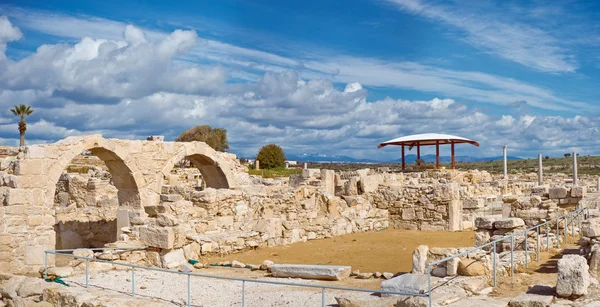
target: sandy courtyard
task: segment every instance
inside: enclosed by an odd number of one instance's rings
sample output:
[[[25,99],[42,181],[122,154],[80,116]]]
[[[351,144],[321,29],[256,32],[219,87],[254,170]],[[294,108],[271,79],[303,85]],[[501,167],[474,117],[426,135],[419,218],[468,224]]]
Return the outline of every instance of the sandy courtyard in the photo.
[[[350,265],[353,270],[357,269],[363,272],[409,272],[412,268],[412,253],[416,247],[423,244],[432,247],[462,247],[473,246],[474,240],[474,232],[470,231],[459,232],[437,231],[422,231],[389,229],[384,231],[364,233],[356,233],[343,236],[319,240],[313,240],[302,243],[296,243],[291,245],[260,249],[222,256],[205,257],[201,261],[211,263],[236,260],[248,264],[259,264],[268,259],[278,263],[312,264]]]

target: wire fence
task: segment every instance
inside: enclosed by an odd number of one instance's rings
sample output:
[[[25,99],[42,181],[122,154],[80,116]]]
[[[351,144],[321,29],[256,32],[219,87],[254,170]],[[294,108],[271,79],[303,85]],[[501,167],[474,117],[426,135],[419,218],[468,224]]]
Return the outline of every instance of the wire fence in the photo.
[[[575,237],[575,225],[577,222],[579,231],[581,231],[581,222],[589,217],[589,208],[585,207],[581,207],[564,215],[526,229],[521,231],[516,232],[458,254],[447,257],[427,264],[426,268],[428,277],[428,289],[427,296],[429,301],[427,305],[432,306],[432,293],[431,280],[432,272],[431,268],[453,259],[479,251],[485,251],[484,248],[491,247],[493,255],[493,283],[494,289],[497,285],[497,244],[504,242],[506,240],[510,240],[510,277],[514,276],[515,263],[514,265],[515,237],[524,236],[523,243],[525,254],[525,267],[529,268],[529,252],[528,239],[530,231],[535,231],[536,239],[536,246],[535,250],[536,256],[536,261],[540,261],[540,229],[545,226],[546,233],[546,247],[549,252],[550,248],[550,238],[551,224],[555,222],[556,230],[557,245],[560,245],[560,222],[563,221],[564,241],[566,245],[568,241],[569,226],[571,226],[571,236]]]
[[[131,268],[131,295],[135,297],[135,289],[136,281],[135,279],[136,269],[161,272],[171,274],[182,275],[187,277],[187,306],[191,306],[192,302],[191,295],[191,290],[192,286],[191,277],[199,277],[224,280],[237,281],[242,283],[241,299],[241,305],[245,307],[245,287],[246,283],[266,284],[309,288],[314,289],[316,288],[321,289],[321,306],[325,307],[325,296],[326,290],[335,290],[373,293],[389,295],[401,295],[425,297],[429,294],[410,292],[399,292],[391,291],[356,288],[309,284],[304,284],[266,280],[231,277],[176,271],[159,268],[142,266],[137,265],[82,256],[76,256],[71,253],[77,249],[64,249],[60,250],[45,250],[45,263],[44,278],[47,279],[48,267],[48,254],[52,254],[58,256],[68,257],[76,259],[85,260],[85,287],[89,288],[89,262],[100,262],[123,266]],[[109,250],[122,251],[146,249],[148,247],[142,246],[135,247],[105,248],[91,248],[87,250],[96,251],[104,251]]]

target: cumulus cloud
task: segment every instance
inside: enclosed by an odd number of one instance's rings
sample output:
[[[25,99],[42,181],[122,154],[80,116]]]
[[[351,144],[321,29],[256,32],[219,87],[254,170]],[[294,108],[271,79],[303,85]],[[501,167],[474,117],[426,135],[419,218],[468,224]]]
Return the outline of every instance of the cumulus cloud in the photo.
[[[508,144],[511,149],[523,154],[535,153],[541,148],[558,151],[573,147],[588,148],[599,145],[592,136],[599,132],[598,119],[581,116],[570,118],[558,116],[494,116],[476,111],[464,104],[448,98],[435,98],[424,100],[408,100],[392,98],[369,100],[367,90],[345,69],[336,77],[349,79],[341,85],[319,75],[304,79],[297,70],[266,71],[253,82],[229,82],[230,71],[217,65],[205,66],[177,61],[193,51],[199,40],[195,32],[178,30],[159,38],[149,39],[147,33],[131,25],[121,28],[121,39],[84,38],[74,44],[42,45],[35,53],[16,62],[9,61],[0,72],[0,105],[7,108],[16,102],[31,104],[37,111],[29,118],[28,137],[35,142],[53,141],[67,136],[88,133],[101,133],[107,137],[140,138],[153,134],[161,134],[172,140],[182,131],[196,125],[206,124],[227,129],[233,151],[244,156],[253,156],[260,146],[269,143],[279,143],[289,152],[318,152],[344,154],[360,158],[397,158],[398,152],[394,148],[376,149],[378,143],[405,134],[433,132],[444,132],[476,139],[482,143],[482,148],[469,154],[482,156],[497,155],[501,145]],[[18,138],[16,119],[6,111],[0,115],[0,142]],[[462,74],[459,78],[477,80],[498,86],[517,87],[512,81],[473,74]],[[521,92],[540,97],[549,94],[532,87],[520,86]],[[405,64],[405,68],[417,71],[428,70],[420,66]],[[459,153],[473,149],[458,146]],[[454,74],[445,70],[447,76]]]
[[[4,53],[6,49],[6,44],[11,41],[19,40],[22,36],[21,32],[18,28],[13,26],[12,24],[6,16],[0,16],[0,61],[5,57]]]

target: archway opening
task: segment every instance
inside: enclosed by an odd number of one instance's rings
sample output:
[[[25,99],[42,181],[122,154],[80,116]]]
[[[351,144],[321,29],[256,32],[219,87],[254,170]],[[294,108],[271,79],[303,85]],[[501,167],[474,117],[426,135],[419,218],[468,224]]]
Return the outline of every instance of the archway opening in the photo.
[[[170,172],[180,176],[186,176],[186,180],[200,180],[196,186],[201,189],[208,188],[213,188],[218,189],[230,187],[228,180],[222,170],[215,161],[204,155],[199,154],[185,156],[178,164],[178,168],[182,173],[178,172],[176,168]],[[198,170],[201,176],[196,176],[193,170]],[[193,172],[189,172],[191,168]]]
[[[118,233],[117,216],[119,208],[140,208],[140,196],[133,175],[127,166],[115,153],[103,148],[95,148],[84,151],[73,158],[64,169],[57,181],[54,193],[54,205],[56,213],[56,223],[54,227],[56,234],[55,249],[90,248],[102,247],[107,243],[116,242]],[[66,265],[69,259],[62,257],[56,257],[57,265]]]

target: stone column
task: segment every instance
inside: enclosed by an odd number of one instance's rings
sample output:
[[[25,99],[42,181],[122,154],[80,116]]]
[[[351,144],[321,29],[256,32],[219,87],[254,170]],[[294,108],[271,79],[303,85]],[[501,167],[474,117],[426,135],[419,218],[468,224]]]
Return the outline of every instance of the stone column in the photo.
[[[538,185],[543,185],[543,177],[542,160],[542,153],[538,154]]]
[[[577,153],[575,152],[572,153],[573,163],[573,186],[577,186],[578,184],[577,164]]]
[[[260,164],[259,160],[255,160],[255,164],[254,162],[255,166],[255,169],[258,170],[260,169]]]
[[[325,187],[326,193],[330,194],[335,197],[335,172],[332,170],[321,169],[321,180],[324,187]]]
[[[306,161],[303,165],[303,169],[308,169]]]
[[[503,172],[505,180],[507,177],[508,179],[507,170],[507,147],[505,144],[503,147]]]

